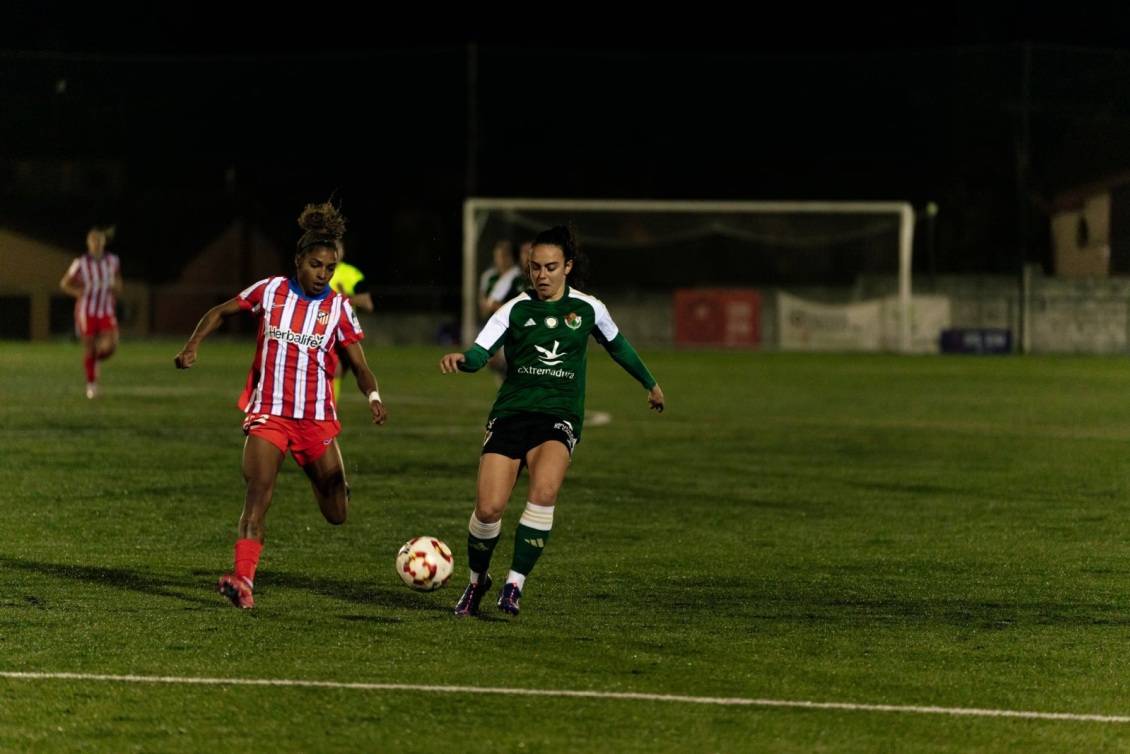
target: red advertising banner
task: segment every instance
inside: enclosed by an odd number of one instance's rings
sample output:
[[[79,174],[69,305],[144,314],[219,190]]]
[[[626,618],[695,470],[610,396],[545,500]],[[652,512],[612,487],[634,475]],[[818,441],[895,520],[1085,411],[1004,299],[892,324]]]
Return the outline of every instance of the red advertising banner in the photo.
[[[756,347],[760,344],[761,296],[759,291],[746,289],[680,289],[675,291],[675,342],[677,346],[699,346]]]

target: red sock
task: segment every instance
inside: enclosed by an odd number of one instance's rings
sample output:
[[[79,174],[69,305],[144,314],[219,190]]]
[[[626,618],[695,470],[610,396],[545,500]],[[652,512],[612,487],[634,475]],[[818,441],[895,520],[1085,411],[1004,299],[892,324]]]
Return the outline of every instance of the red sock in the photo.
[[[263,543],[248,539],[238,539],[235,545],[235,575],[253,582],[260,555],[263,548]]]
[[[89,383],[94,383],[97,379],[96,358],[92,355],[84,355],[83,363],[87,381]]]

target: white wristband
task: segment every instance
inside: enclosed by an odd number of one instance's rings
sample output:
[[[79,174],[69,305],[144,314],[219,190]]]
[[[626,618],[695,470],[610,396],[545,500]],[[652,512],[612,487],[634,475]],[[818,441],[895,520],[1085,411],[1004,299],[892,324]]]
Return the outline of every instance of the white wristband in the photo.
[[[377,390],[372,390],[368,396],[368,400],[370,403],[376,401],[381,401],[380,395]]]

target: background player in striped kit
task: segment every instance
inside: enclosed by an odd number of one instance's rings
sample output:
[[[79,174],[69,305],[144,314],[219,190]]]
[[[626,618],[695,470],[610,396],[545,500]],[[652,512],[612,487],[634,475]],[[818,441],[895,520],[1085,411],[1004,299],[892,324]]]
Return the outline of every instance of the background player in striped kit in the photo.
[[[366,361],[361,342],[364,336],[349,299],[329,287],[338,259],[337,243],[345,229],[345,219],[330,201],[305,206],[298,221],[304,233],[298,241],[294,277],[275,276],[258,281],[233,298],[207,311],[174,361],[179,370],[193,366],[200,343],[229,317],[245,312],[259,318],[257,349],[239,405],[245,413],[242,427],[246,436],[242,464],[246,493],[235,546],[234,571],[219,578],[218,590],[238,608],[254,608],[254,580],[265,537],[265,518],[287,451],[306,474],[323,517],[334,526],[345,522],[350,491],[337,438],[340,431],[332,382],[339,359],[344,359],[354,375],[360,392],[367,396],[373,422],[382,426],[388,415],[379,394],[377,381]]]
[[[74,315],[76,334],[83,342],[83,362],[86,379],[86,397],[93,399],[99,394],[99,363],[113,355],[119,345],[119,331],[116,313],[116,296],[121,293],[122,283],[119,258],[114,254],[106,252],[106,247],[115,234],[115,226],[102,227],[96,226],[89,229],[86,240],[87,253],[74,260],[60,282],[60,289],[76,299]]]

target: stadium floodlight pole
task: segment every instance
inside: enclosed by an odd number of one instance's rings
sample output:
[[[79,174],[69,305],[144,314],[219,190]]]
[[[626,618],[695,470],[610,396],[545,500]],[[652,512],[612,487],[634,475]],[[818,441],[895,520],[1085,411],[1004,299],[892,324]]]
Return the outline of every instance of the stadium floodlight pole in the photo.
[[[476,318],[477,245],[486,223],[486,212],[516,213],[525,210],[596,212],[683,213],[767,213],[774,212],[858,214],[894,214],[899,218],[898,308],[898,352],[910,353],[912,343],[912,306],[911,273],[914,229],[916,216],[911,203],[892,201],[871,202],[831,201],[713,201],[510,198],[468,197],[463,203],[463,227],[462,320],[460,329],[463,345],[469,347],[477,333]]]

